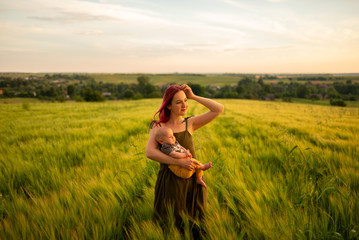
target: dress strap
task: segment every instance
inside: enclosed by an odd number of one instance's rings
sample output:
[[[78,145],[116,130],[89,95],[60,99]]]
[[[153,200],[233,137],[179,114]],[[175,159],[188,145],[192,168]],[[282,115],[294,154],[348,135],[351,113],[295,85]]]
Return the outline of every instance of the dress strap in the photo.
[[[191,117],[186,117],[185,120],[185,129],[187,132],[187,120]]]

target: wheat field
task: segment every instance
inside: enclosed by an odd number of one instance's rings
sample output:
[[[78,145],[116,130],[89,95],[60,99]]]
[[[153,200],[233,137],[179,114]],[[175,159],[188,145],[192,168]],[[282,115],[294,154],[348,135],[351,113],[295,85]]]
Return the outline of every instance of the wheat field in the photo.
[[[153,115],[160,105],[162,99],[146,99],[135,101],[112,101],[97,103],[43,103],[39,102],[0,104],[0,239],[190,239],[188,230],[182,237],[174,227],[164,231],[152,220],[155,182],[159,164],[146,158],[144,153],[149,131],[148,127]],[[359,239],[359,108],[344,108],[303,104],[241,100],[219,100],[225,107],[224,113],[213,122],[195,132],[194,137],[197,156],[201,162],[213,161],[213,167],[204,173],[208,188],[208,202],[206,219],[202,226],[207,232],[206,239]],[[188,116],[197,115],[206,111],[204,107],[190,100]]]

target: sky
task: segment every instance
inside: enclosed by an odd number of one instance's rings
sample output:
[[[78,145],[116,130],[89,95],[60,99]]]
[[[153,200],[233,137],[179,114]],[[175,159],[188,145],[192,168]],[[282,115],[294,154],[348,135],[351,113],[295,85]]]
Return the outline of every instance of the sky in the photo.
[[[0,72],[87,72],[120,73],[301,73],[359,73],[359,0],[127,0],[0,0]]]

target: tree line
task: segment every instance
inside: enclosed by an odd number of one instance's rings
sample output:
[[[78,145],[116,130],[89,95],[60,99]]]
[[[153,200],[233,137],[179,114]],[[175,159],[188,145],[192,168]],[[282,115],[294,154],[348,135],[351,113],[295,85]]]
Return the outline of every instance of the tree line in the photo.
[[[166,88],[173,83],[158,86],[150,83],[150,78],[145,75],[137,77],[137,83],[126,84],[122,83],[117,84],[113,83],[96,82],[95,79],[87,75],[47,74],[43,77],[30,76],[25,78],[13,78],[4,76],[0,76],[0,88],[2,91],[2,97],[28,97],[37,98],[45,100],[62,101],[70,100],[83,101],[99,101],[119,99],[161,98]],[[191,82],[187,83],[197,95],[213,98],[227,98],[250,99],[272,100],[280,98],[286,101],[291,101],[292,98],[300,98],[316,100],[323,99],[332,99],[333,105],[343,105],[344,100],[349,101],[354,101],[358,99],[359,93],[359,83],[354,83],[350,80],[331,83],[320,82],[315,84],[310,81],[292,81],[288,82],[276,81],[269,83],[264,82],[265,79],[274,79],[274,76],[266,75],[258,79],[249,75],[241,76],[236,85],[216,86],[209,85],[205,86]]]

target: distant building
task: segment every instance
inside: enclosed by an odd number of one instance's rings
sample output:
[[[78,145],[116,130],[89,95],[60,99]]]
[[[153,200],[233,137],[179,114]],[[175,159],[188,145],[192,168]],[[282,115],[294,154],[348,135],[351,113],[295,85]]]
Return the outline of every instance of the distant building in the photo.
[[[66,79],[56,79],[58,80],[53,80],[52,83],[62,83],[66,82]]]
[[[265,96],[264,99],[266,101],[274,101],[275,100],[275,96],[272,94]]]
[[[102,97],[108,96],[112,96],[112,93],[110,92],[102,92]]]

